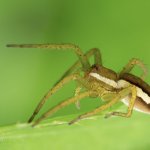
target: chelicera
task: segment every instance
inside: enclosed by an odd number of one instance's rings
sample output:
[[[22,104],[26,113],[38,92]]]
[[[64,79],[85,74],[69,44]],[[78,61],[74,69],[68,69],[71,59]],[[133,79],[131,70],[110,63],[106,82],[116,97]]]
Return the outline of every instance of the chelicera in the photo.
[[[150,114],[150,105],[149,107],[150,99],[150,86],[143,80],[147,72],[147,71],[143,63],[139,60],[134,58],[129,61],[127,65],[123,68],[121,72],[117,73],[112,70],[107,68],[103,66],[102,61],[100,50],[96,48],[90,50],[84,54],[79,47],[73,44],[14,44],[9,44],[8,47],[31,48],[44,48],[64,50],[73,50],[78,57],[78,61],[73,64],[62,76],[56,83],[45,95],[39,103],[36,108],[32,115],[27,122],[32,122],[35,117],[38,113],[42,107],[49,98],[49,97],[66,84],[71,81],[74,80],[78,85],[75,91],[75,95],[73,97],[66,100],[58,104],[54,107],[50,109],[42,115],[39,119],[35,120],[32,125],[34,126],[46,118],[50,116],[62,108],[72,103],[75,103],[77,107],[81,107],[79,101],[84,98],[89,97],[93,98],[98,97],[106,102],[104,105],[100,106],[89,112],[82,114],[68,123],[70,125],[80,120],[94,115],[109,108],[113,105],[120,101],[121,101],[128,106],[127,112],[112,112],[104,116],[107,118],[113,115],[115,116],[130,117],[133,109],[141,112]],[[130,73],[131,70],[137,65],[142,69],[143,73],[140,78]],[[94,56],[94,64],[90,64],[89,60],[91,56]]]

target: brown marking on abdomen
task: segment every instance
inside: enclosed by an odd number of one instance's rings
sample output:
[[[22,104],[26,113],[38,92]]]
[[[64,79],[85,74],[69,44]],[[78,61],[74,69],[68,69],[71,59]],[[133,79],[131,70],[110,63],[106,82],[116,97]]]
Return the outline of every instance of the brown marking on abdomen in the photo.
[[[135,85],[143,90],[143,92],[147,93],[149,97],[150,95],[150,85],[149,85],[140,78],[132,74],[126,73],[124,74],[119,78],[125,80],[129,82],[134,85]]]
[[[137,97],[135,103],[134,107],[142,111],[142,112],[150,114],[150,104],[148,104],[145,102],[139,97]]]

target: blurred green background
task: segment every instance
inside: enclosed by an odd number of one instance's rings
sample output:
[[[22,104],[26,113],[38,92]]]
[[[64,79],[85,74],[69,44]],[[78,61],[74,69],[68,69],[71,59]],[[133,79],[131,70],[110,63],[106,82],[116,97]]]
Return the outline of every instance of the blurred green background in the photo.
[[[59,78],[72,63],[77,60],[76,55],[69,51],[62,51],[39,49],[24,49],[6,48],[5,44],[14,43],[73,43],[79,45],[84,52],[91,48],[96,47],[100,48],[103,56],[103,62],[105,66],[119,72],[131,57],[140,58],[146,65],[149,70],[150,62],[149,56],[150,52],[150,0],[127,0],[123,1],[117,0],[91,0],[93,1],[77,0],[73,1],[69,0],[45,0],[41,1],[35,0],[15,0],[11,1],[5,0],[1,0],[0,3],[0,89],[0,124],[1,126],[18,122],[26,122],[36,105],[45,93]],[[88,121],[90,124],[85,123],[85,128],[81,126],[68,127],[67,125],[58,130],[60,134],[57,132],[57,128],[52,129],[56,138],[51,139],[50,135],[47,137],[49,140],[42,141],[41,147],[51,141],[51,146],[55,146],[62,149],[89,149],[93,148],[110,149],[150,149],[149,132],[150,117],[146,115],[134,112],[132,118],[128,119],[122,118],[106,121],[100,121],[103,117],[97,120]],[[85,101],[81,102],[81,109],[77,110],[74,105],[72,105],[58,112],[53,116],[65,116],[71,114],[79,114],[92,109],[101,104],[101,101],[97,99],[95,100],[88,99]],[[72,82],[60,91],[45,105],[40,114],[52,106],[68,97],[73,96],[75,86]],[[35,138],[31,143],[25,142],[26,146],[37,141],[42,139],[42,134],[40,138]],[[149,75],[145,80],[150,83]],[[79,142],[78,135],[83,138]]]

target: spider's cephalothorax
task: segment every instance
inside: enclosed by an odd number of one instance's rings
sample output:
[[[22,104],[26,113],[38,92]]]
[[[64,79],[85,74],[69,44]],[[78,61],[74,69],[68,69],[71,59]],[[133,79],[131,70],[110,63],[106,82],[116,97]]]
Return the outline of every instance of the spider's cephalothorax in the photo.
[[[106,79],[110,79],[116,81],[118,80],[118,78],[117,73],[112,70],[105,67],[101,65],[97,65],[95,64],[93,65],[92,66],[90,72],[91,73],[96,73],[103,77],[108,78]]]
[[[117,73],[112,70],[107,68],[100,65],[93,65],[91,68],[91,69],[88,75],[90,78],[94,79],[98,82],[99,81],[104,83],[102,84],[106,84],[104,85],[108,86],[108,89],[113,90],[113,89],[115,86],[116,82],[118,79]]]
[[[38,105],[30,118],[28,122],[32,122],[33,120],[49,97],[65,84],[73,80],[77,83],[78,86],[75,91],[75,96],[64,101],[52,108],[45,113],[38,119],[32,124],[34,126],[44,119],[50,116],[57,111],[62,108],[74,102],[79,108],[79,101],[86,97],[98,97],[107,102],[107,103],[103,105],[98,107],[91,111],[81,115],[74,119],[68,124],[72,124],[77,121],[96,114],[110,107],[120,101],[121,101],[129,107],[126,113],[120,112],[112,112],[106,115],[106,118],[113,115],[125,117],[130,117],[134,108],[139,111],[150,114],[150,105],[149,107],[150,99],[150,86],[142,80],[146,74],[147,71],[144,65],[141,61],[137,59],[133,59],[129,61],[129,62],[123,69],[119,74],[103,66],[101,56],[100,50],[96,48],[89,50],[87,53],[83,54],[80,48],[73,44],[19,44],[21,45],[13,44],[9,44],[8,47],[32,48],[42,48],[59,49],[61,50],[66,49],[73,50],[78,57],[78,61],[68,69],[60,79],[46,94],[42,99]],[[140,78],[129,73],[136,64],[143,70],[143,74]],[[89,58],[94,55],[94,65],[91,66],[89,62]],[[83,76],[79,73],[82,72]]]

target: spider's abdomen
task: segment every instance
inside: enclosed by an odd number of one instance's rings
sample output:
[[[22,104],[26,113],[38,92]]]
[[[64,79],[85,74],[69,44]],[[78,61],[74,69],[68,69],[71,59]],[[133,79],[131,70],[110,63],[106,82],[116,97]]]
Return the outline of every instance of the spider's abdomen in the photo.
[[[135,86],[136,86],[137,93],[137,97],[135,102],[134,109],[141,112],[150,114],[150,95],[148,90],[150,89],[150,86],[147,90],[147,88],[144,87],[148,87],[146,83],[142,80],[134,80],[138,78],[131,75],[128,74],[127,78],[128,80],[123,79],[116,81],[111,78],[109,78],[105,77],[100,74],[96,72],[92,72],[88,74],[91,82],[92,88],[93,89],[100,93],[102,92],[102,89],[106,89],[112,91],[110,92],[120,90],[124,88],[128,87],[133,84]],[[128,106],[129,106],[129,102],[131,97],[131,95],[127,95],[124,99],[121,100],[122,102]],[[143,83],[142,85],[138,83]],[[134,83],[135,81],[135,85]]]
[[[137,97],[135,102],[134,109],[141,112],[150,114],[150,86],[148,84],[138,77],[128,73],[124,74],[121,78],[123,79],[117,82],[121,82],[128,83],[135,85],[137,89]],[[130,96],[128,96],[121,101],[128,106],[129,104]],[[124,88],[125,85],[122,84]]]

